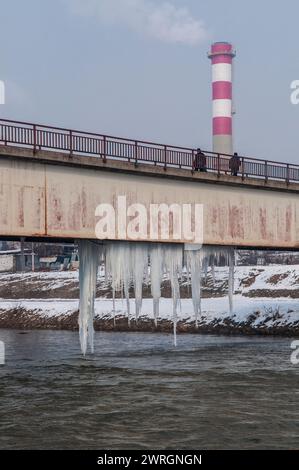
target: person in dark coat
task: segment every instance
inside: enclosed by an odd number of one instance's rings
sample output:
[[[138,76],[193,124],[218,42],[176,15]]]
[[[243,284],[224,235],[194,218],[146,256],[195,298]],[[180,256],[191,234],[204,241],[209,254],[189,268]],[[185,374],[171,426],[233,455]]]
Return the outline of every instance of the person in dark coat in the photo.
[[[197,171],[203,172],[207,172],[207,160],[206,155],[202,152],[200,148],[198,148],[197,151],[194,162],[194,170]]]
[[[233,176],[238,176],[238,173],[240,169],[241,164],[241,160],[238,154],[239,153],[234,153],[229,162],[229,167]]]

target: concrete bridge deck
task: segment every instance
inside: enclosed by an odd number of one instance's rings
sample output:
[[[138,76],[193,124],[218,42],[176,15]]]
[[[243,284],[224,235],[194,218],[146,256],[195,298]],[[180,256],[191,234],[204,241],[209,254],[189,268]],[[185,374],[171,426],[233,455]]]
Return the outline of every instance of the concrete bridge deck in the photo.
[[[237,247],[299,249],[299,166],[245,158],[241,156],[242,164],[238,176],[230,176],[227,164],[231,156],[208,153],[207,173],[193,172],[194,150],[146,143],[90,134],[81,135],[76,131],[55,130],[45,127],[38,129],[36,125],[24,124],[15,125],[10,122],[0,120],[0,197],[0,237],[7,238],[50,239],[54,240],[95,239],[95,208],[103,202],[116,207],[117,196],[126,195],[129,204],[140,203],[147,207],[151,204],[204,204],[204,243],[210,245],[233,246]],[[178,242],[188,242],[182,238]]]
[[[204,244],[225,245],[243,247],[299,249],[299,184],[249,178],[236,177],[211,173],[192,173],[187,169],[169,168],[165,171],[163,167],[145,164],[134,164],[122,161],[103,161],[94,157],[74,155],[70,156],[63,153],[42,150],[35,154],[32,149],[7,146],[0,146],[0,235],[5,238],[16,237],[60,239],[95,238],[95,207],[101,203],[115,204],[117,195],[127,195],[129,203],[142,203],[147,206],[151,203],[200,203],[204,205]]]

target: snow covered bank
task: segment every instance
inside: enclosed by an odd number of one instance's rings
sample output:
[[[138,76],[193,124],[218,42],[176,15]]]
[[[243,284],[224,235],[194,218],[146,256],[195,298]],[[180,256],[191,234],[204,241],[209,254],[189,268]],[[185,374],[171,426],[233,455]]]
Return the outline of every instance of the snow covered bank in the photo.
[[[228,286],[228,267],[223,267],[208,271],[207,276],[203,279],[202,296],[202,313],[199,319],[199,331],[195,327],[195,321],[190,288],[186,278],[181,283],[181,307],[178,311],[178,332],[198,331],[204,332],[264,334],[299,335],[299,265],[273,266],[235,267],[235,298],[234,313],[229,315]],[[22,274],[8,274],[0,275],[0,328],[78,329],[78,313],[79,303],[78,272],[37,272]],[[106,283],[104,270],[101,269],[98,277],[97,290],[95,329],[143,331],[156,331],[150,284],[143,288],[143,303],[138,325],[134,319],[134,290],[130,289],[131,325],[128,325],[127,305],[125,300],[116,299],[114,313],[111,287]],[[173,306],[169,281],[163,280],[157,331],[172,331],[171,319]]]
[[[0,307],[2,299],[79,299],[79,278],[77,270],[67,272],[47,272],[4,274],[0,275]],[[263,297],[278,298],[282,297],[299,299],[299,265],[278,266],[263,266],[243,267],[239,266],[235,268],[235,293],[248,297]],[[210,269],[203,280],[202,291],[202,297],[223,297],[227,295],[228,285],[228,267],[215,267],[214,276]],[[106,284],[104,269],[102,268],[99,274],[97,284],[97,297],[112,298],[111,286]],[[190,287],[185,279],[181,284],[181,298],[190,298]],[[162,286],[162,297],[170,297],[170,283],[164,282]],[[151,298],[151,293],[149,287],[145,286],[143,290],[143,298]]]
[[[295,299],[275,298],[253,298],[249,299],[240,295],[235,295],[235,303],[234,314],[230,315],[227,297],[219,297],[215,299],[205,298],[202,303],[202,314],[199,320],[199,329],[195,329],[195,321],[191,299],[182,299],[178,315],[178,332],[204,332],[234,334],[242,333],[251,334],[266,334],[299,336],[299,301]],[[64,300],[60,299],[40,300],[0,300],[0,328],[19,328],[78,329],[78,300]],[[112,299],[102,298],[96,300],[95,330],[156,331],[172,331],[172,299],[166,298],[161,299],[160,310],[157,329],[155,325],[152,299],[144,299],[140,319],[137,324],[132,316],[129,326],[125,300],[116,299],[114,313]],[[131,299],[131,311],[134,312],[133,299]]]

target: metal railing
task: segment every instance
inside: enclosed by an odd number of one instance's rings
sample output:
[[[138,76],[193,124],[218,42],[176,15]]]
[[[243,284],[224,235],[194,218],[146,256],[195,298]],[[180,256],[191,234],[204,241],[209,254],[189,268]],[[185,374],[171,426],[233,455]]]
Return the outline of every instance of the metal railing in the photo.
[[[93,133],[29,123],[25,122],[19,122],[6,119],[0,119],[0,141],[5,145],[19,146],[32,148],[35,153],[43,149],[60,151],[72,155],[76,154],[89,155],[101,158],[104,164],[108,159],[133,162],[136,166],[140,162],[164,167],[164,169],[174,167],[194,170],[194,163],[196,153],[195,149],[168,145],[163,145],[150,142],[128,139]],[[241,163],[238,174],[244,179],[252,177],[266,180],[282,180],[288,183],[299,182],[299,165],[278,162],[240,156]],[[224,174],[230,174],[229,163],[232,155],[220,154],[208,151],[204,151],[207,160],[206,168],[208,172],[216,173],[220,176]]]

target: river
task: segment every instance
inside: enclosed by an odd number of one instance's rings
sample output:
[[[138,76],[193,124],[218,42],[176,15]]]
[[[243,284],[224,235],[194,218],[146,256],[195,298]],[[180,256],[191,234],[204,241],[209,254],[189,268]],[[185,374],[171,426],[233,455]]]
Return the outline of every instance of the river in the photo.
[[[59,331],[30,331],[0,330],[0,339],[6,344],[6,366],[0,366],[0,449],[236,449],[299,449],[299,367],[290,364],[291,339],[285,338],[179,335],[178,348],[174,349],[171,334],[113,333],[96,332],[95,337],[95,355],[84,359],[80,352],[77,332]]]

